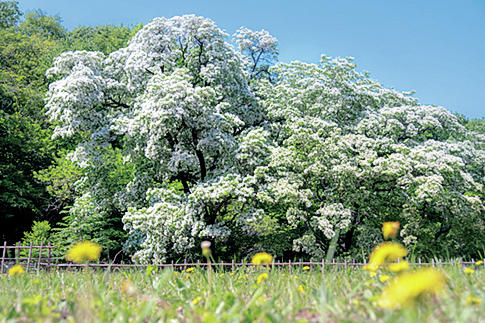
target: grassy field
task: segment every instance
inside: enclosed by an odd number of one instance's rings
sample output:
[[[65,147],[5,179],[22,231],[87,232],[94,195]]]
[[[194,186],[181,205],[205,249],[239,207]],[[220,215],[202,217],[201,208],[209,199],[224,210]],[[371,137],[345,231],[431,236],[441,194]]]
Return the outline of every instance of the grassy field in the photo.
[[[292,273],[282,270],[269,270],[264,267],[249,268],[223,272],[216,268],[210,274],[198,267],[189,272],[155,271],[116,271],[112,273],[102,272],[68,272],[62,271],[11,276],[0,275],[0,322],[7,322],[485,322],[485,303],[480,301],[485,294],[485,271],[477,269],[473,274],[465,274],[464,269],[457,266],[447,266],[441,269],[447,278],[444,292],[438,295],[425,296],[417,299],[414,305],[393,310],[380,308],[377,301],[385,287],[397,276],[385,271],[372,278],[362,268],[326,268],[324,273],[314,266],[313,271],[294,268]],[[268,278],[257,283],[258,275],[268,271]],[[392,278],[383,283],[378,278],[387,273]]]

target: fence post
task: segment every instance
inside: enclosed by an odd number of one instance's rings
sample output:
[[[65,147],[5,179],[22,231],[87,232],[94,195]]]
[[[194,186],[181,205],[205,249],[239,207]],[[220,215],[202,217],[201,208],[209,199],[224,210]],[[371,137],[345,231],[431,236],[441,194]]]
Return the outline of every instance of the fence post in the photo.
[[[17,248],[15,248],[15,264],[19,264],[20,262],[19,257],[20,259],[20,240],[17,244]]]
[[[4,242],[3,253],[2,257],[1,268],[0,274],[3,274],[4,267],[4,263],[6,252],[6,246],[7,242],[5,240]]]
[[[27,265],[26,270],[27,274],[29,271],[30,264],[31,260],[32,250],[33,243],[31,242],[30,244],[29,253]]]
[[[171,264],[172,273],[174,270],[174,262],[172,259]]]
[[[40,250],[39,255],[37,269],[37,271],[38,273],[40,269],[40,265],[42,257],[43,245],[43,241],[41,241]]]
[[[322,261],[322,277],[324,275],[325,267],[325,258],[323,258]]]
[[[418,258],[419,266],[421,269],[421,258]]]
[[[233,258],[232,260],[232,271],[236,270],[235,269],[235,263]]]
[[[434,269],[435,266],[434,261],[434,257],[432,260],[432,266]]]
[[[289,260],[289,272],[291,275],[291,260]]]

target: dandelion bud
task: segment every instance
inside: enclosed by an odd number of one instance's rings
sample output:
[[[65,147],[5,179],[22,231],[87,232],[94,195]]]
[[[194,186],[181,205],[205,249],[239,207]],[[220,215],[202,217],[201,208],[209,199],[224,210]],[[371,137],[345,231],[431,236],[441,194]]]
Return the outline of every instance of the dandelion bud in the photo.
[[[211,244],[211,242],[209,241],[203,241],[201,244],[201,248],[204,249],[210,248]]]
[[[202,250],[202,254],[206,257],[209,257],[211,254],[211,249],[209,248],[205,248]]]

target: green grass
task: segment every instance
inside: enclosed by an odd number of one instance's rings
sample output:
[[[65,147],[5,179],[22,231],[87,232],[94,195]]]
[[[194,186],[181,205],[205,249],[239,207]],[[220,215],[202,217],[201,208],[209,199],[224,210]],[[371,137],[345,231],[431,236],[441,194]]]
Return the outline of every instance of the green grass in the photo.
[[[144,270],[137,272],[122,271],[85,273],[64,271],[13,276],[0,275],[0,322],[306,322],[478,322],[485,317],[485,303],[466,306],[466,300],[470,295],[482,299],[485,295],[485,270],[477,270],[474,274],[466,275],[456,265],[441,268],[448,277],[447,289],[442,295],[423,298],[412,308],[385,310],[378,307],[376,301],[386,283],[381,283],[376,277],[370,278],[368,273],[360,268],[331,268],[327,267],[324,274],[315,266],[312,272],[294,269],[292,273],[282,270],[270,270],[268,279],[261,284],[256,284],[257,277],[265,268],[249,268],[236,270],[231,276],[228,270],[220,277],[221,271],[216,268],[210,279],[203,269],[195,269],[187,279],[186,273],[175,273],[169,270],[148,273]],[[128,279],[132,281],[137,290],[125,293],[121,290],[122,282]],[[195,305],[193,301],[198,296],[200,300]],[[304,292],[298,291],[301,284]]]

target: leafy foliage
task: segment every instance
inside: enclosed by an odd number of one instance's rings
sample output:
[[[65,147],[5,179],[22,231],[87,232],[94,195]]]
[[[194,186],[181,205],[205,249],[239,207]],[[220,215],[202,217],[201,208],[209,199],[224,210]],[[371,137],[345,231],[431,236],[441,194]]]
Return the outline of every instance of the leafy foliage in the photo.
[[[47,73],[58,78],[50,87],[48,106],[50,119],[58,122],[54,136],[66,138],[83,133],[90,133],[69,158],[85,171],[85,192],[101,210],[117,209],[123,216],[124,227],[131,236],[128,249],[136,251],[134,258],[139,261],[159,260],[192,254],[201,240],[209,240],[223,252],[247,254],[270,248],[281,255],[291,243],[295,252],[318,258],[326,254],[333,238],[341,255],[355,255],[369,250],[382,239],[378,230],[383,221],[399,221],[404,225],[399,238],[420,255],[440,254],[445,250],[456,256],[467,253],[484,241],[482,190],[484,178],[482,136],[474,132],[466,132],[455,115],[441,107],[421,106],[412,95],[385,88],[365,74],[357,72],[351,58],[333,59],[323,56],[319,64],[300,63],[266,65],[277,57],[277,40],[264,31],[256,32],[243,28],[234,35],[239,51],[223,40],[227,35],[210,20],[192,15],[167,19],[158,17],[137,32],[126,47],[110,54],[82,51],[62,53]],[[106,175],[112,164],[106,157],[114,152],[133,167],[119,183],[104,189]],[[174,180],[182,184],[183,192],[170,186]],[[475,234],[473,243],[463,228]],[[275,239],[280,239],[280,249],[273,247]]]

